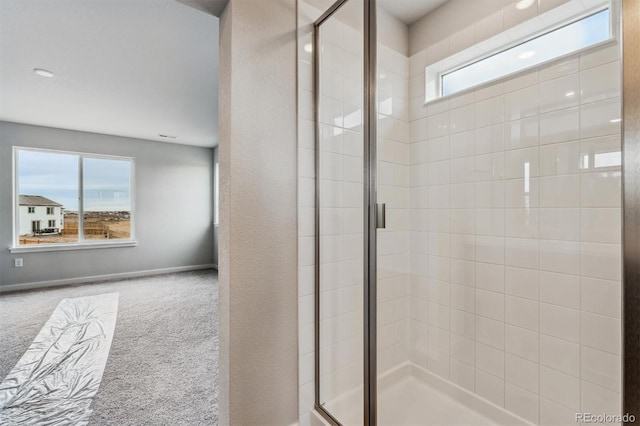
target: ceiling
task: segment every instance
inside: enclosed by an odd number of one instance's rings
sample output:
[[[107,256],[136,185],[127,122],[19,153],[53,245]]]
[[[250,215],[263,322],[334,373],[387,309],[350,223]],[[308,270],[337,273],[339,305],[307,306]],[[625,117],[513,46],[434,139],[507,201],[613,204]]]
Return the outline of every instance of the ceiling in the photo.
[[[215,16],[221,17],[220,16],[229,0],[176,0],[182,3],[186,4],[199,10],[204,11]]]
[[[417,21],[428,13],[435,9],[447,1],[448,0],[376,0],[379,6],[393,16],[407,25],[410,25]]]
[[[218,18],[173,0],[0,0],[0,120],[183,144],[210,147],[217,145],[218,133]],[[56,75],[52,78],[43,78],[33,72],[34,68],[47,69]],[[163,138],[159,134],[177,137],[173,139]]]

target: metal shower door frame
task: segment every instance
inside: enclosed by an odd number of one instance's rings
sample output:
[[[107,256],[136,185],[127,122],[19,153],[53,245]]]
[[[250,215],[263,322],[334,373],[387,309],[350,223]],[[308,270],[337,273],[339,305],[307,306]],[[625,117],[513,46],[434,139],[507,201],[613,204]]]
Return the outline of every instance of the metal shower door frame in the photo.
[[[622,294],[622,333],[623,337],[622,348],[623,355],[622,360],[622,413],[634,414],[636,421],[640,418],[640,75],[638,71],[640,67],[640,0],[622,0],[622,148],[623,164],[622,169],[623,199],[622,209],[623,215],[623,244],[622,257],[623,261]],[[636,424],[626,420],[624,424]]]
[[[376,83],[377,63],[376,0],[362,0],[364,5],[363,30],[364,51],[363,60],[363,133],[364,141],[363,159],[364,205],[363,230],[364,259],[363,282],[364,288],[363,313],[363,358],[364,362],[363,381],[364,402],[363,406],[365,426],[375,426],[377,422],[377,343],[376,339],[377,321],[376,289],[377,275],[377,242],[376,213],[377,191],[377,90]],[[333,415],[322,406],[320,391],[320,178],[320,54],[320,26],[350,0],[338,0],[313,23],[313,66],[315,137],[315,287],[314,291],[315,319],[315,409],[331,424],[337,426],[342,425]]]

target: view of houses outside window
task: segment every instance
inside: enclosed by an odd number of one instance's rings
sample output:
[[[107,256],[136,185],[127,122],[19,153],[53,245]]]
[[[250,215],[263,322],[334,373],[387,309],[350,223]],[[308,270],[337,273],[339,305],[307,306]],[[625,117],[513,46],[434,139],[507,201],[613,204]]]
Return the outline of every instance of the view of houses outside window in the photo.
[[[94,157],[82,154],[26,149],[16,149],[16,175],[18,195],[17,206],[17,233],[16,242],[18,246],[27,246],[40,244],[61,244],[132,239],[131,230],[131,219],[132,206],[131,189],[132,159]],[[79,225],[79,217],[83,218],[83,227]]]

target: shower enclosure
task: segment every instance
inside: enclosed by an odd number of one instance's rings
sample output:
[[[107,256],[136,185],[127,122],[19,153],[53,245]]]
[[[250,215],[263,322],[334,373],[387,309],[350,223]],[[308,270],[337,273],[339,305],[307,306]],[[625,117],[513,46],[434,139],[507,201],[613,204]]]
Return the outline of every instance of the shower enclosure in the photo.
[[[315,154],[315,409],[328,423],[346,425],[563,425],[589,423],[593,414],[606,424],[626,424],[625,413],[639,415],[638,334],[640,233],[639,169],[639,78],[631,70],[640,63],[640,0],[507,0],[423,2],[416,0],[411,13],[389,0],[339,0],[331,5],[321,0],[301,0],[298,5],[314,13],[313,42],[304,47],[313,68]]]

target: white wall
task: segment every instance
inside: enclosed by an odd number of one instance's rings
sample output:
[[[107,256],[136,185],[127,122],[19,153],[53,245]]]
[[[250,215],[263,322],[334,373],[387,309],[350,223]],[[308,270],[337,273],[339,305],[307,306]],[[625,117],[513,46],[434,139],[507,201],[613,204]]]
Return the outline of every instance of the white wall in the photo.
[[[521,11],[515,9],[513,0],[449,0],[441,6],[429,13],[409,27],[409,54],[412,55],[445,39],[454,36],[454,43],[459,40],[463,42],[470,36],[472,42],[476,32],[478,37],[485,38],[498,32],[493,32],[495,27],[503,25],[503,17],[502,8],[508,5],[512,7],[516,14]],[[541,0],[541,6],[546,7],[550,3],[558,3],[564,0]],[[519,13],[525,16],[529,10],[537,8],[537,1],[528,11]],[[474,29],[477,24],[477,31]]]
[[[409,60],[404,54],[378,43],[378,105],[377,140],[378,203],[385,203],[387,217],[386,228],[378,230],[377,275],[378,297],[378,340],[377,344],[378,356],[378,375],[408,360],[408,300],[407,296],[409,264],[409,211],[410,203],[408,187],[410,175],[409,94]]]
[[[220,425],[287,425],[297,422],[297,289],[296,128],[296,0],[230,0],[221,18],[220,55],[220,143],[219,147],[221,190],[219,274],[220,290]]]
[[[137,247],[12,254],[8,251],[13,239],[12,213],[13,205],[11,184],[0,186],[0,286],[68,279],[198,265],[211,265],[213,256],[212,209],[212,149],[194,147],[5,122],[0,122],[0,182],[12,182],[12,146],[19,146],[135,157],[136,163],[135,189],[136,193],[136,215],[135,219]],[[13,268],[13,260],[18,257],[24,259],[24,268]]]
[[[621,298],[621,166],[594,167],[594,159],[597,154],[620,151],[620,68],[619,45],[614,43],[452,97],[424,105],[424,85],[412,84],[411,132],[412,136],[411,203],[410,357],[411,361],[537,424],[569,424],[575,421],[575,412],[620,413]],[[424,67],[429,61],[429,47],[411,57],[412,81],[424,82]]]

